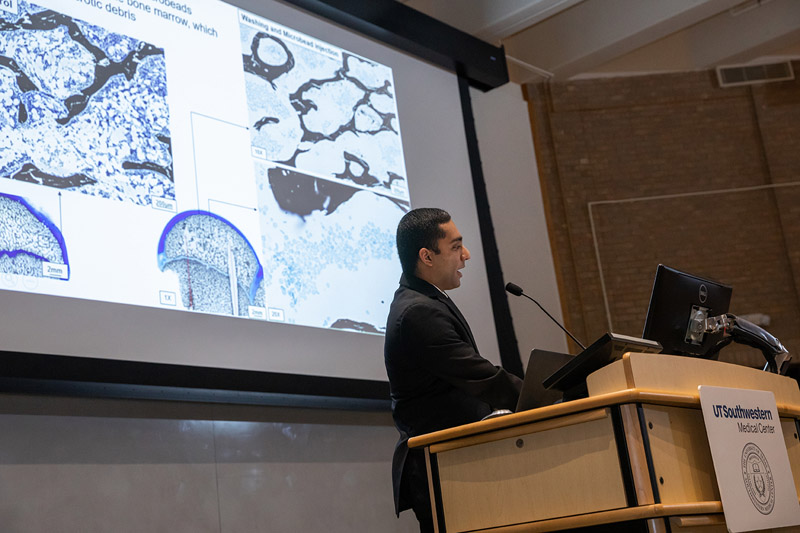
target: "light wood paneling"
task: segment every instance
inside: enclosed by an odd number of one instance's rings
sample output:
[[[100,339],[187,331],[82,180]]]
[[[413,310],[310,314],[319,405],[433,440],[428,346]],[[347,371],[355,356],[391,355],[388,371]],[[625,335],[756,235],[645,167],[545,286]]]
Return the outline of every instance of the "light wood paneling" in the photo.
[[[599,409],[583,412],[529,424],[504,429],[489,433],[484,433],[429,446],[431,453],[439,453],[450,450],[521,436],[529,435],[539,432],[552,430],[567,426],[606,418],[608,416],[607,409]]]
[[[529,523],[506,526],[488,530],[491,533],[536,533],[565,530],[595,525],[610,524],[635,520],[647,520],[651,533],[666,533],[666,527],[657,527],[663,523],[663,517],[679,514],[683,515],[696,514],[722,513],[722,508],[720,502],[703,502],[699,503],[676,506],[665,506],[659,504],[600,512],[587,515],[572,516]]]
[[[626,500],[611,418],[607,411],[603,418],[521,436],[451,450],[437,454],[443,506],[448,531],[466,531],[534,521],[574,514],[595,512],[626,507]]]
[[[795,419],[781,418],[780,422],[787,449],[788,455],[796,490],[800,497],[800,441]]]
[[[660,518],[656,519],[651,519],[647,521],[647,529],[648,533],[669,533],[666,522],[664,518]]]
[[[698,408],[700,404],[698,395],[630,389],[604,394],[513,414],[497,418],[447,429],[411,438],[408,444],[411,448],[421,447],[451,440],[512,427],[521,424],[550,419],[561,416],[614,405],[637,403],[692,407]],[[790,417],[800,417],[800,405],[786,405],[778,404],[779,415]]]
[[[678,504],[702,501],[719,501],[720,497],[702,415],[700,409],[693,409],[648,405],[643,408],[658,491],[662,504]]]
[[[427,447],[429,453],[436,454],[443,510],[448,532],[490,530],[494,533],[549,531],[629,520],[645,520],[653,533],[668,529],[685,533],[712,533],[721,526],[722,508],[703,420],[697,387],[701,384],[774,391],[796,484],[800,493],[800,443],[793,420],[800,415],[800,390],[794,380],[749,368],[717,362],[662,355],[628,353],[621,360],[591,375],[589,379],[590,397],[450,429],[413,438],[408,444],[413,447]],[[637,506],[628,508],[611,413],[613,406],[619,406],[626,451],[630,460]],[[655,482],[651,481],[646,450],[649,446]],[[639,408],[646,423],[640,425]]]
[[[800,390],[796,381],[791,378],[769,373],[756,369],[723,362],[659,354],[626,353],[621,360],[608,365],[592,374],[586,379],[590,397],[621,390],[634,388],[641,391],[654,391],[682,395],[698,396],[698,386],[703,385],[773,391],[779,408],[800,408]]]
[[[430,497],[432,519],[434,526],[434,533],[439,533],[438,513],[437,512],[433,480],[433,470],[430,449],[426,447],[424,451],[427,477],[428,483],[428,493]]]
[[[623,354],[623,360],[619,360],[605,366],[589,375],[586,380],[589,397],[593,397],[603,395],[609,392],[635,388],[633,377],[629,375],[630,369],[630,365],[622,363],[627,354]]]
[[[712,515],[703,515],[685,516],[669,517],[671,531],[675,533],[727,533],[727,529],[723,514],[718,514]]]
[[[700,404],[697,395],[678,395],[666,393],[631,390],[622,390],[599,396],[580,399],[512,414],[484,421],[477,422],[414,437],[409,440],[408,444],[410,448],[421,447],[483,433],[487,433],[528,423],[536,422],[613,405],[629,403],[651,403],[694,406]]]
[[[621,415],[629,459],[631,466],[634,487],[638,505],[645,505],[655,503],[647,462],[646,452],[638,416],[637,406],[630,404],[620,406]]]

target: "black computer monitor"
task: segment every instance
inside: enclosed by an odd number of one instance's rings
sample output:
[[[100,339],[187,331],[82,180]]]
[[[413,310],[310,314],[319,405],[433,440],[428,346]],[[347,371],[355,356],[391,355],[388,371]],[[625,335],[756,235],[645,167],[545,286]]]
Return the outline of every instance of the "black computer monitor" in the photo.
[[[714,348],[723,339],[723,333],[709,334],[698,333],[689,331],[690,320],[722,315],[728,312],[732,292],[732,288],[726,285],[673,269],[664,265],[658,265],[642,337],[659,342],[663,348],[663,352],[669,354],[705,357],[714,353]]]

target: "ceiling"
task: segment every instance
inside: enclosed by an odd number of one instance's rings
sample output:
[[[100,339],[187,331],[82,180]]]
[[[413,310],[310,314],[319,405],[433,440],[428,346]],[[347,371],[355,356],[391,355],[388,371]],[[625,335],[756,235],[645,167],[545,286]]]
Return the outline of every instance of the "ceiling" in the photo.
[[[494,45],[504,45],[511,79],[518,83],[550,79],[559,80],[712,69],[720,65],[739,65],[800,59],[800,0],[397,0],[411,7]]]

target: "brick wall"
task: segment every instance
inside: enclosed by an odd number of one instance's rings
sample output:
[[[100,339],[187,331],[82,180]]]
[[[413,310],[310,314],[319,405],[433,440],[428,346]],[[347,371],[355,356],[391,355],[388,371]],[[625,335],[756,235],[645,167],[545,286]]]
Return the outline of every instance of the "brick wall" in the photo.
[[[713,72],[686,73],[528,85],[526,89],[565,320],[586,345],[608,330],[640,337],[657,264],[661,263],[733,286],[731,312],[737,315],[759,313],[771,316],[770,330],[800,359],[800,115],[800,82],[795,81],[720,90]],[[762,367],[764,358],[756,349],[733,344],[722,351],[721,359]]]

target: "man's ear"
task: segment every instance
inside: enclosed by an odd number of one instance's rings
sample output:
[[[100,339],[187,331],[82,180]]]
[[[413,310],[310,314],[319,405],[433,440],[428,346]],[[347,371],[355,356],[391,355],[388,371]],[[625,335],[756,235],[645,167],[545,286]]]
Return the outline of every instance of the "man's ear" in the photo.
[[[432,266],[432,258],[433,252],[426,248],[421,248],[418,253],[418,258],[423,264],[428,266]]]

